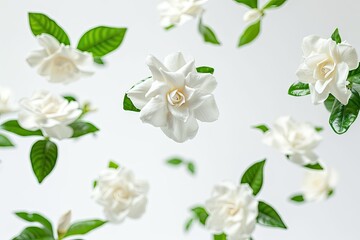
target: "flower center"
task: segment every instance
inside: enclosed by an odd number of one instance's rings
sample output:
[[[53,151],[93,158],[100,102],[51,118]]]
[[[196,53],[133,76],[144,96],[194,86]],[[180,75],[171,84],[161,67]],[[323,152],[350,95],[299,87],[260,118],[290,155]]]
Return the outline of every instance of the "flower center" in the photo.
[[[322,62],[319,67],[320,73],[324,79],[328,79],[332,75],[334,68],[334,63],[332,61],[328,60],[323,62]]]
[[[128,191],[125,189],[121,187],[120,187],[116,189],[115,189],[112,195],[113,195],[113,197],[116,201],[120,201],[119,202],[124,200],[125,199],[129,198],[129,191]]]
[[[75,67],[74,63],[69,60],[69,59],[63,57],[59,57],[54,60],[54,66],[55,66],[57,71],[60,72],[70,72],[74,71]]]
[[[179,107],[183,105],[186,101],[185,97],[183,93],[177,89],[175,89],[167,94],[167,99],[169,103],[173,106]]]

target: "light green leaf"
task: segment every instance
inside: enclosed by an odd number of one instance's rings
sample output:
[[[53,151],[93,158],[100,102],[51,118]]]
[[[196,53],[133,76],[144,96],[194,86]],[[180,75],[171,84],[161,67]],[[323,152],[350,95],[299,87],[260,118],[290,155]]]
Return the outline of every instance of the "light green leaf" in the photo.
[[[17,212],[15,214],[20,218],[26,221],[31,222],[35,222],[39,223],[43,226],[44,226],[46,230],[48,230],[51,235],[53,234],[53,229],[52,225],[48,219],[41,215],[37,213],[18,212]]]
[[[266,160],[266,159],[263,160],[254,164],[246,170],[241,180],[241,184],[249,184],[249,185],[253,190],[253,195],[256,196],[260,191],[262,187],[263,181],[263,171]]]
[[[187,168],[189,172],[193,175],[195,175],[196,171],[196,168],[194,163],[192,162],[188,162],[187,164]]]
[[[217,37],[211,28],[207,26],[202,23],[202,19],[200,17],[198,29],[203,38],[204,41],[210,43],[217,45],[221,45],[221,44]]]
[[[57,145],[49,140],[40,140],[35,143],[32,147],[30,155],[31,162],[33,171],[37,178],[39,183],[43,183],[42,182],[52,171],[55,166],[57,160],[58,152]]]
[[[344,134],[350,127],[353,124],[357,117],[359,112],[360,106],[360,98],[359,94],[355,91],[352,91],[352,94],[349,101],[347,105],[343,105],[338,101],[336,100],[332,109],[332,110],[329,121],[330,125],[334,131],[338,134]]]
[[[186,222],[185,227],[185,232],[188,232],[191,228],[194,221],[194,220],[195,219],[191,218]]]
[[[0,147],[13,147],[14,145],[8,137],[4,135],[0,134]]]
[[[207,73],[214,74],[214,68],[206,66],[200,66],[202,67],[198,67],[196,68],[197,72],[202,73]]]
[[[167,160],[167,164],[172,165],[173,165],[177,166],[182,164],[183,162],[183,160],[178,158],[175,158]]]
[[[262,225],[264,226],[281,228],[286,229],[288,229],[287,228],[283,221],[275,209],[266,203],[261,201],[259,201],[258,210],[259,214],[258,212],[257,222]]]
[[[66,234],[64,237],[66,237],[76,235],[83,235],[100,227],[106,223],[107,223],[106,221],[98,220],[84,220],[86,221],[82,221],[74,223],[71,225]]]
[[[15,134],[21,136],[43,136],[42,132],[40,130],[34,131],[30,131],[25,129],[20,126],[17,120],[11,120],[4,123],[0,126],[0,128],[4,130]]]
[[[98,182],[96,181],[97,180],[93,181],[93,188],[95,188],[97,186]]]
[[[341,36],[340,36],[338,28],[336,28],[331,37],[331,39],[337,43],[338,44],[342,42]]]
[[[259,34],[260,32],[261,22],[260,20],[255,23],[249,26],[243,33],[240,38],[239,42],[238,47],[240,47],[244,45],[248,44],[254,40]]]
[[[324,104],[326,109],[330,112],[332,112],[332,109],[336,100],[334,96],[330,94],[326,100],[325,100]]]
[[[303,195],[301,194],[297,194],[299,195],[295,195],[290,198],[291,201],[299,203],[303,203],[305,200]]]
[[[261,124],[263,125],[258,125],[253,127],[253,128],[258,129],[262,131],[264,133],[268,132],[270,130],[268,126]]]
[[[258,1],[256,0],[235,0],[236,2],[249,6],[251,8],[257,8],[258,5]]]
[[[119,168],[119,166],[116,162],[112,161],[111,160],[108,164],[108,168],[117,169]]]
[[[305,96],[310,94],[309,84],[300,82],[298,82],[293,84],[292,84],[289,89],[288,92],[289,95],[298,97],[301,96]]]
[[[66,45],[70,45],[70,41],[69,38],[63,29],[53,20],[47,16],[43,14],[39,13],[30,13],[28,14],[29,18],[29,21],[31,30],[35,36],[37,36],[43,34],[43,33],[51,35],[56,38],[59,42],[64,44]]]
[[[140,109],[137,109],[131,100],[128,96],[129,95],[125,94],[123,104],[123,109],[127,111],[141,112],[140,111]]]
[[[174,23],[173,25],[170,25],[164,28],[165,30],[169,30],[174,28],[175,27]]]
[[[125,36],[127,29],[125,28],[115,28],[103,26],[99,26],[88,31],[82,36],[79,42],[77,47],[79,50],[88,52],[92,53],[94,58],[100,58],[117,49],[121,44]]]
[[[42,228],[36,227],[29,227],[25,229],[17,236],[11,240],[54,240],[53,236],[46,230]]]
[[[91,133],[95,133],[99,131],[99,129],[91,123],[78,120],[78,121],[75,122],[69,125],[73,130],[73,134],[71,138],[77,138]]]
[[[224,234],[213,235],[213,239],[216,240],[227,240],[227,238],[226,234],[222,233]]]
[[[286,1],[287,0],[271,0],[262,8],[264,9],[277,8],[283,5]]]
[[[199,222],[203,225],[205,225],[206,221],[208,217],[208,214],[204,207],[200,206],[196,207],[190,210],[194,213],[194,215]]]
[[[73,102],[71,101],[77,102],[77,99],[73,96],[68,95],[70,96],[62,96],[69,102]]]
[[[315,126],[315,131],[317,132],[321,132],[325,129],[323,127],[317,126],[316,128]]]
[[[310,164],[304,165],[304,167],[309,169],[316,170],[323,170],[323,167],[318,163],[314,164]]]
[[[94,57],[93,59],[95,63],[99,64],[100,65],[105,65],[105,63],[103,59],[99,57]]]

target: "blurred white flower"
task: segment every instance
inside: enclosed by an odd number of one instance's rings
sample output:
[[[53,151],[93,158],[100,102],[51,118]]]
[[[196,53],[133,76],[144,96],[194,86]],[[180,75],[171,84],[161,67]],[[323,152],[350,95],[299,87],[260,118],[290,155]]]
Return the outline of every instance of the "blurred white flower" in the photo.
[[[328,198],[330,193],[335,190],[336,184],[337,186],[338,176],[337,172],[333,169],[326,168],[322,171],[312,170],[307,170],[303,183],[302,190],[305,201],[312,202],[317,202],[322,201]]]
[[[10,113],[16,111],[16,106],[11,102],[12,94],[11,90],[7,88],[3,87],[0,86],[0,115]]]
[[[258,201],[254,198],[252,190],[248,184],[243,184],[239,185],[229,182],[223,182],[215,186],[211,198],[206,202],[205,207],[209,215],[209,216],[206,222],[206,228],[210,230],[214,234],[218,234],[225,233],[229,240],[249,240],[256,226],[256,219],[258,215]]]
[[[359,63],[358,57],[356,51],[352,46],[345,42],[338,44],[331,39],[323,39],[317,36],[309,36],[304,38],[302,46],[304,57],[304,63],[302,63],[297,71],[297,75],[300,82],[309,83],[310,90],[312,97],[312,103],[317,104],[324,102],[330,94],[334,95],[336,99],[345,105],[347,104],[351,95],[351,91],[347,87],[347,79],[349,71],[357,68]]]
[[[144,214],[147,203],[147,195],[149,187],[147,182],[142,180],[136,179],[132,171],[122,167],[118,169],[109,168],[101,172],[96,186],[93,191],[92,196],[95,201],[102,206],[106,217],[110,221],[116,223],[120,223],[128,217],[134,219],[140,218]]]
[[[243,19],[245,23],[251,23],[256,22],[261,19],[262,15],[263,17],[263,12],[260,10],[256,8],[252,9],[251,9],[244,14]]]
[[[288,116],[284,116],[286,117],[281,117],[276,120],[272,129],[265,133],[263,140],[265,144],[275,148],[283,154],[288,156],[290,161],[303,166],[303,165],[314,164],[318,163],[318,156],[314,152],[314,150],[318,145],[323,138],[316,132],[315,127],[309,124],[305,123],[301,123],[297,122]]]
[[[79,107],[78,103],[74,101],[69,102],[61,96],[53,94],[47,91],[38,91],[30,98],[25,98],[20,101],[20,109],[18,121],[21,127],[30,130],[36,130],[40,129],[47,136],[52,138],[61,139],[70,138],[73,134],[73,130],[68,125],[76,121],[82,112]]]
[[[198,120],[205,122],[212,122],[218,119],[219,113],[214,97],[212,93],[216,87],[217,83],[215,78],[212,74],[204,73],[197,73],[195,66],[194,61],[190,61],[186,62],[181,52],[166,56],[164,63],[162,63],[156,58],[152,56],[148,56],[147,63],[152,73],[152,77],[136,85],[127,92],[128,96],[137,108],[141,109],[140,118],[143,122],[148,123],[156,127],[160,127],[167,136],[177,142],[183,142],[194,137],[197,133],[198,129]]]
[[[71,224],[71,222],[72,214],[70,210],[69,211],[62,215],[58,221],[57,231],[58,235],[58,236],[62,236],[66,234]]]
[[[195,18],[201,14],[204,10],[202,5],[209,0],[163,0],[158,6],[158,10],[160,11],[160,15],[161,21],[160,23],[162,27],[168,27],[172,25],[181,25],[190,20]]]
[[[33,51],[27,59],[28,64],[32,67],[38,67],[38,74],[47,78],[49,82],[66,84],[77,80],[83,77],[89,76],[94,73],[88,70],[93,66],[93,59],[92,54],[86,52],[82,52],[76,49],[58,42],[59,41],[52,36],[47,34],[42,34],[37,37],[39,44],[45,49]]]

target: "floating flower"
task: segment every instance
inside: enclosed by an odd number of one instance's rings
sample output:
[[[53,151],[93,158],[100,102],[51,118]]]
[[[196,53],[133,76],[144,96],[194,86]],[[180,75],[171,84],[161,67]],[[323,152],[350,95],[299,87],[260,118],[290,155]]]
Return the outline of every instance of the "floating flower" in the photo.
[[[58,219],[58,223],[57,230],[58,236],[64,236],[67,232],[70,227],[71,223],[72,214],[71,211],[69,211],[67,212],[61,216],[59,220]]]
[[[244,14],[243,19],[245,23],[252,23],[256,22],[261,19],[263,15],[263,11],[259,10],[261,9],[254,8],[252,9],[251,9]]]
[[[12,95],[12,93],[10,89],[6,88],[0,86],[0,115],[10,113],[15,111],[16,109],[14,105],[11,101]]]

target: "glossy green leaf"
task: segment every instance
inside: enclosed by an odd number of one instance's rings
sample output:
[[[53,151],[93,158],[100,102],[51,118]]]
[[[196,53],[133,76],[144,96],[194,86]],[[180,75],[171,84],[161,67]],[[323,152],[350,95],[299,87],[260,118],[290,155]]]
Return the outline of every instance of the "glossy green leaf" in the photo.
[[[241,179],[241,184],[245,184],[247,183],[253,190],[253,195],[256,196],[260,191],[262,187],[263,183],[263,171],[266,160],[265,158],[265,160],[258,162],[254,164],[247,169],[243,175]]]
[[[51,35],[56,38],[59,42],[64,44],[66,45],[70,45],[70,41],[69,38],[63,29],[53,20],[47,16],[41,13],[30,13],[28,14],[29,18],[29,21],[31,30],[34,35],[37,36],[45,33]]]
[[[309,169],[316,170],[323,170],[323,167],[318,163],[314,164],[310,164],[304,165],[304,167]]]
[[[11,240],[54,240],[53,236],[50,234],[48,230],[42,228],[36,227],[27,227],[16,237]]]
[[[186,222],[185,227],[185,232],[188,232],[191,228],[193,224],[194,220],[195,219],[191,218]]]
[[[277,8],[283,5],[286,1],[287,0],[271,0],[262,8],[264,9]]]
[[[342,42],[341,36],[340,36],[338,28],[336,28],[336,29],[333,33],[331,37],[331,39],[337,43],[338,44]]]
[[[111,160],[108,164],[108,168],[117,169],[119,168],[119,166],[116,162],[112,161]]]
[[[32,147],[30,155],[31,162],[33,171],[37,178],[39,183],[43,183],[42,182],[52,171],[56,164],[58,153],[57,145],[49,140],[40,140],[35,143]]]
[[[262,131],[264,133],[268,132],[270,130],[268,126],[264,125],[256,125],[258,126],[254,126],[253,128],[258,129]]]
[[[11,120],[4,123],[0,126],[0,128],[4,130],[15,134],[21,136],[43,136],[42,132],[40,130],[34,131],[30,131],[25,129],[20,126],[17,120]]]
[[[293,84],[292,84],[289,89],[288,92],[289,95],[298,97],[301,96],[305,96],[310,94],[309,84],[300,82],[298,82]]]
[[[140,109],[137,109],[131,100],[128,96],[129,95],[125,94],[123,102],[123,109],[127,111],[141,112],[140,111]]]
[[[101,220],[84,220],[86,221],[82,221],[74,223],[71,225],[66,234],[65,237],[77,235],[83,235],[88,233],[100,227],[106,223],[108,222]]]
[[[249,26],[243,33],[240,38],[239,42],[238,47],[240,47],[244,45],[248,44],[251,42],[259,35],[261,26],[261,22],[260,20],[255,23]]]
[[[353,88],[353,89],[357,90],[359,93],[360,87],[359,88],[360,82],[360,63],[358,67],[358,68],[353,70],[349,72],[348,77],[347,81],[348,80],[351,84],[352,82]]]
[[[190,174],[191,173],[193,176],[196,172],[196,168],[194,163],[192,162],[188,162],[187,164],[187,168]]]
[[[75,122],[69,125],[73,130],[73,134],[71,138],[76,138],[89,134],[98,132],[99,130],[97,127],[92,124],[91,123],[78,120],[78,121]]]
[[[18,212],[17,212],[15,214],[20,218],[26,221],[31,222],[35,222],[41,224],[44,228],[50,232],[50,234],[53,234],[53,229],[52,225],[48,219],[41,215],[37,213]]]
[[[200,66],[202,67],[198,67],[196,68],[197,72],[202,73],[207,73],[214,74],[214,68],[206,66]]]
[[[324,105],[326,109],[330,112],[332,112],[332,109],[336,100],[334,96],[330,94],[326,100],[325,99]]]
[[[227,238],[226,234],[222,233],[224,234],[221,234],[213,235],[213,240],[227,240]]]
[[[13,147],[14,145],[8,137],[2,134],[0,134],[0,147]]]
[[[200,19],[198,28],[199,32],[202,36],[204,41],[208,43],[211,43],[217,45],[221,45],[221,44],[213,30],[210,27],[203,24],[202,19]]]
[[[251,8],[257,8],[258,5],[258,1],[256,0],[235,0],[236,2],[249,6]]]
[[[182,164],[183,162],[183,160],[178,158],[175,158],[167,160],[167,164],[172,165],[173,165],[177,166]]]
[[[287,228],[283,221],[275,209],[266,203],[261,201],[259,201],[258,209],[258,213],[257,222],[262,225],[264,226],[280,228],[287,229]]]
[[[305,202],[304,196],[301,194],[297,194],[299,195],[295,195],[290,198],[290,200],[294,202],[301,203]]]
[[[202,225],[205,225],[206,221],[208,217],[208,214],[204,207],[198,206],[199,207],[195,207],[191,210],[194,214],[194,215],[199,221]]]
[[[102,57],[115,50],[120,46],[125,36],[127,29],[125,28],[115,28],[103,26],[99,26],[88,31],[82,36],[79,42],[77,47],[79,50],[89,52],[93,54],[93,57]]]
[[[358,115],[360,107],[360,98],[359,93],[355,92],[357,91],[352,91],[352,94],[349,101],[347,105],[343,105],[338,101],[336,100],[332,109],[332,110],[329,121],[330,125],[334,131],[338,134],[342,134],[346,132],[354,122],[356,119]]]

